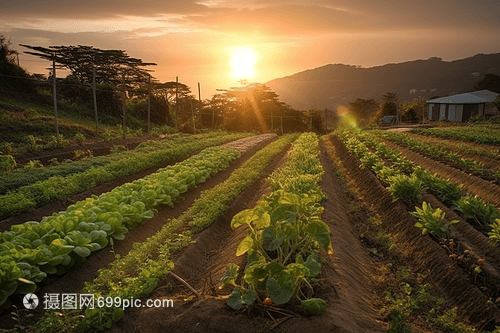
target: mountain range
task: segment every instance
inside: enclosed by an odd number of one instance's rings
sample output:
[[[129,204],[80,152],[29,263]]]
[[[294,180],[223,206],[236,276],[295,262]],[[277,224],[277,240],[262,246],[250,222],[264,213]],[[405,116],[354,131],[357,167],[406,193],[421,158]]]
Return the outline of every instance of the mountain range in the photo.
[[[500,75],[500,52],[491,54],[478,54],[468,58],[444,62],[441,58],[435,57],[399,63],[392,63],[373,67],[365,68],[358,66],[342,64],[330,64],[313,69],[309,69],[286,77],[275,79],[265,83],[269,87],[278,94],[280,100],[290,105],[295,109],[309,109],[313,108],[333,110],[342,105],[346,106],[357,98],[381,100],[382,96],[389,92],[396,93],[399,99],[409,101],[416,97],[421,96],[427,99],[471,91],[476,83],[486,74],[495,74]]]

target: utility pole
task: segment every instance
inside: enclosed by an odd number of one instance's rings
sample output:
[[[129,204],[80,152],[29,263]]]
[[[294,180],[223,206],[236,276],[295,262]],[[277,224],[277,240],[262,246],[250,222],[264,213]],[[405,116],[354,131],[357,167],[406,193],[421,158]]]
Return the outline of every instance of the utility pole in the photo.
[[[151,75],[148,75],[148,97],[147,101],[148,105],[148,116],[147,133],[149,136],[150,132],[150,119],[151,101]]]
[[[123,139],[126,139],[126,99],[125,80],[125,73],[122,73],[122,85],[123,101],[122,120]]]
[[[198,81],[198,88],[199,106],[200,110],[199,108],[200,118],[200,131],[201,129],[203,124],[201,123],[203,123],[202,110],[203,108],[201,102],[201,93],[200,84]]]
[[[96,78],[95,67],[93,67],[93,77],[92,81],[93,91],[93,100],[95,116],[96,128],[96,138],[98,138],[98,112],[97,108],[96,89]]]
[[[176,76],[176,93],[175,91],[176,110],[174,117],[175,119],[175,124],[177,130],[178,128],[177,122],[178,106],[178,85],[179,79],[178,81],[178,76]]]
[[[196,129],[195,118],[194,114],[193,101],[194,100],[190,99],[191,105],[192,118],[193,122],[193,134],[196,134]]]
[[[56,71],[55,58],[55,54],[54,52],[53,59],[52,69],[53,71],[53,96],[54,106],[55,120],[55,124],[56,134],[59,135],[58,120],[57,111],[57,107],[56,88]]]

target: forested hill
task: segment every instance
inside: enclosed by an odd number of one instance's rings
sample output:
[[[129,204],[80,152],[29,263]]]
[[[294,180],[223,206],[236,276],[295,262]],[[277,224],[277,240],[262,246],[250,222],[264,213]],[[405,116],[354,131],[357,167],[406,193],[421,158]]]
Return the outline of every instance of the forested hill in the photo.
[[[353,65],[331,64],[297,73],[290,76],[277,79],[264,83],[279,95],[280,100],[298,109],[323,108],[333,109],[341,105],[346,105],[357,98],[369,99],[373,98],[378,101],[386,92],[395,92],[402,100],[411,100],[419,95],[427,98],[471,91],[474,85],[486,74],[500,74],[500,53],[493,54],[478,54],[472,57],[451,61],[445,61],[435,57],[424,60],[418,60],[394,64],[393,63],[369,68],[361,68]]]

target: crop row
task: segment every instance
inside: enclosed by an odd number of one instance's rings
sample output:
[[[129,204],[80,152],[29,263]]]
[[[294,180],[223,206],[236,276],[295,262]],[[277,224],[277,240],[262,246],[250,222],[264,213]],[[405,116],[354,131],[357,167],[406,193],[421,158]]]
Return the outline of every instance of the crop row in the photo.
[[[216,132],[208,135],[193,136],[187,143],[173,144],[167,139],[164,144],[160,141],[150,142],[144,145],[142,149],[130,153],[103,166],[95,166],[82,172],[65,177],[55,176],[18,189],[5,195],[0,196],[0,220],[17,214],[30,211],[54,200],[64,198],[72,194],[79,193],[109,181],[115,180],[173,160],[184,158],[194,151],[246,136],[249,134],[233,134]]]
[[[485,173],[492,175],[493,171],[484,168],[482,163],[471,159],[462,157],[457,153],[449,151],[447,145],[434,142],[430,143],[413,138],[404,133],[398,132],[392,132],[380,130],[373,132],[378,136],[403,145],[413,150],[435,158],[442,158],[452,164],[468,172],[481,176],[485,175]]]
[[[464,195],[462,189],[463,185],[458,185],[434,175],[418,166],[414,166],[411,162],[401,155],[397,149],[390,149],[384,143],[365,133],[343,132],[339,132],[339,137],[345,143],[348,150],[355,153],[360,159],[361,163],[360,167],[370,167],[384,184],[388,184],[387,188],[395,198],[401,199],[410,205],[422,202],[422,191],[427,189],[435,193],[440,199],[454,210],[458,212],[473,225],[477,228],[482,229],[489,226],[491,230],[488,234],[492,244],[500,243],[500,212],[491,203],[485,203],[481,198]],[[382,159],[392,162],[392,167],[388,167]],[[370,151],[366,144],[374,148],[375,152]]]
[[[192,243],[193,236],[209,226],[214,221],[226,210],[228,206],[240,193],[261,176],[264,169],[276,155],[297,138],[298,134],[289,134],[280,138],[258,152],[234,171],[227,180],[208,190],[203,191],[198,199],[178,218],[168,220],[159,232],[142,243],[137,243],[131,251],[125,256],[117,259],[107,268],[99,270],[97,278],[93,281],[85,284],[83,293],[91,293],[98,297],[120,297],[124,299],[146,297],[156,287],[160,279],[171,271],[174,267],[172,257],[174,253]],[[84,315],[79,311],[65,311],[64,320],[55,312],[47,312],[37,325],[39,331],[61,332],[65,331],[72,332],[77,328],[82,331],[92,328],[102,329],[111,327],[113,321],[119,320],[123,314],[123,309],[111,307],[86,309]],[[178,228],[189,225],[192,229],[177,233]]]
[[[48,165],[44,167],[28,168],[18,168],[0,178],[0,194],[4,194],[20,187],[32,184],[38,181],[44,180],[54,176],[59,176],[63,177],[82,172],[93,167],[103,166],[109,163],[123,158],[127,155],[133,155],[139,151],[145,152],[149,150],[150,143],[144,142],[138,146],[134,150],[128,151],[124,146],[117,146],[110,149],[110,154],[101,156],[88,157],[70,162],[66,162],[56,165]],[[191,135],[181,133],[169,135],[164,139],[159,141],[160,145],[157,149],[163,149],[170,148],[175,144],[186,143],[194,139]]]
[[[40,282],[49,274],[61,274],[74,265],[80,263],[93,252],[102,249],[107,245],[110,238],[123,239],[127,231],[153,217],[155,208],[161,205],[173,206],[173,202],[183,193],[220,171],[228,167],[230,162],[241,154],[233,149],[220,147],[209,147],[196,155],[174,165],[159,170],[155,173],[131,183],[127,183],[99,196],[93,196],[68,207],[66,211],[60,212],[43,218],[41,222],[29,222],[12,226],[10,231],[6,231],[0,234],[0,262],[2,266],[0,278],[0,305],[7,303],[7,297],[15,292],[22,293],[32,292],[37,288],[36,283]]]
[[[239,309],[244,305],[248,305],[257,301],[266,304],[284,304],[292,299],[298,299],[303,307],[316,314],[323,313],[327,303],[319,298],[314,298],[313,289],[310,283],[311,279],[319,275],[321,271],[321,263],[318,252],[321,247],[331,253],[330,228],[321,219],[322,208],[319,202],[325,197],[318,184],[324,172],[318,158],[318,137],[312,133],[305,133],[300,136],[295,143],[286,165],[269,177],[272,193],[261,200],[254,208],[241,211],[233,217],[231,224],[232,229],[248,225],[247,237],[238,245],[237,256],[247,253],[247,262],[242,283],[238,283],[239,265],[229,264],[221,283],[223,287],[230,285],[234,288],[226,303],[234,309]]]
[[[495,128],[479,126],[466,126],[462,127],[454,127],[422,128],[411,129],[413,133],[428,136],[434,136],[449,139],[474,142],[493,145],[500,145],[500,130]]]

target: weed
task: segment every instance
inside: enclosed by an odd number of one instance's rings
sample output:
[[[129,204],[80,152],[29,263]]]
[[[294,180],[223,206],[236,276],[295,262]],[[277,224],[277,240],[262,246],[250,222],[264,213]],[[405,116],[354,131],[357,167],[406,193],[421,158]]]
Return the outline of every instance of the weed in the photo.
[[[38,160],[30,160],[24,167],[25,169],[29,169],[42,168],[43,166],[43,164]]]
[[[85,135],[83,133],[79,132],[75,135],[75,138],[80,146],[81,145],[82,145],[86,139]]]

